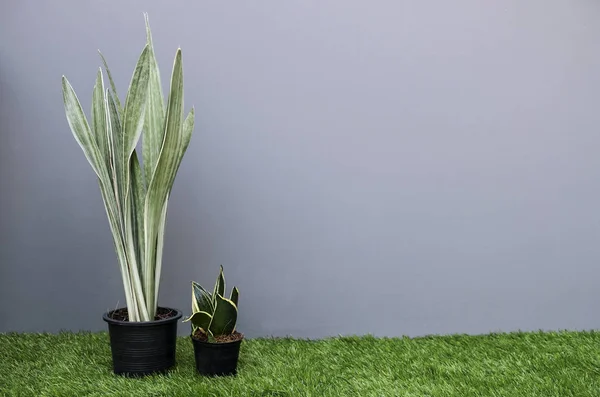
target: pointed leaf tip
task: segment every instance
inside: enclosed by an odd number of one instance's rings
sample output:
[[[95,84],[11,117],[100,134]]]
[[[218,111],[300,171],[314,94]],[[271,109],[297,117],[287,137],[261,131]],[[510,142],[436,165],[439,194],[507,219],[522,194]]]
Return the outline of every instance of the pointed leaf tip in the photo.
[[[146,28],[146,33],[147,43],[151,45],[152,45],[152,39],[151,30],[149,22],[149,18],[148,13],[144,12],[144,16]]]
[[[230,300],[236,305],[236,309],[237,308],[239,297],[239,291],[237,287],[235,286],[234,286],[231,293],[230,298]]]

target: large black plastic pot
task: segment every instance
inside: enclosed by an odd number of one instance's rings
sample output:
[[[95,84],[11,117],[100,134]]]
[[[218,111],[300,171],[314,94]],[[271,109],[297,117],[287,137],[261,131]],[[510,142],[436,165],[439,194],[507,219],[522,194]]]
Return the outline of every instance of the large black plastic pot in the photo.
[[[223,343],[211,343],[199,340],[191,337],[194,349],[195,359],[197,372],[203,375],[210,376],[225,376],[237,374],[237,366],[242,339],[236,341]]]
[[[182,317],[182,313],[177,309],[159,308],[168,311],[172,311],[175,315],[165,319],[145,322],[133,322],[111,319],[112,311],[104,314],[102,319],[108,323],[109,334],[113,361],[113,369],[115,374],[131,376],[140,376],[158,373],[164,373],[175,365],[175,357],[178,320]]]

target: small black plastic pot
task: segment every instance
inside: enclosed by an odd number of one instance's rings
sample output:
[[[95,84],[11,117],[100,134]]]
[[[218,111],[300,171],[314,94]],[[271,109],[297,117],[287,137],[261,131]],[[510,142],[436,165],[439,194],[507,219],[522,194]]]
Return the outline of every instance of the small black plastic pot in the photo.
[[[236,375],[239,355],[242,339],[233,342],[219,343],[212,343],[201,341],[191,337],[194,349],[197,373],[208,376],[223,376]]]
[[[112,311],[104,314],[102,319],[108,323],[109,334],[113,361],[113,370],[115,374],[130,376],[141,376],[166,372],[175,365],[175,359],[177,328],[177,324],[182,315],[179,310],[167,308],[159,308],[176,313],[171,318],[144,322],[133,322],[116,320],[111,318]]]

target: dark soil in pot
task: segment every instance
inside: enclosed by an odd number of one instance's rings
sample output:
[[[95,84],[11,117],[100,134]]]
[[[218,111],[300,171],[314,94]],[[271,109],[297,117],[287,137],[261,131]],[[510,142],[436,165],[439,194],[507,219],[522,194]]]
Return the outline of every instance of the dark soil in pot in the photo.
[[[113,362],[113,373],[130,376],[140,376],[166,372],[175,365],[175,359],[177,324],[182,315],[180,311],[175,309],[159,307],[154,321],[142,322],[128,322],[127,308],[123,308],[108,312],[103,315],[103,320],[108,323],[109,333]]]
[[[225,376],[237,374],[237,367],[241,343],[243,339],[244,335],[236,331],[232,335],[220,336],[216,337],[214,342],[208,342],[207,336],[199,330],[191,337],[194,348],[195,359],[197,372],[203,375],[210,376]]]

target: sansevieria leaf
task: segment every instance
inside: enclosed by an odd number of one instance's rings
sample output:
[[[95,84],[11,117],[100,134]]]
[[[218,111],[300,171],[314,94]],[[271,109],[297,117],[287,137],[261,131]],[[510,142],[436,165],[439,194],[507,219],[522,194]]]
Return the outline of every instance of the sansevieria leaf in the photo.
[[[102,53],[99,50],[98,52],[102,60],[103,64],[108,76],[111,89],[114,94],[114,99],[116,106],[117,110],[122,117],[123,109],[117,93],[116,86],[109,68],[106,60]]]
[[[119,219],[121,234],[125,237],[124,207],[125,187],[125,177],[124,164],[119,160],[123,158],[122,124],[121,117],[116,104],[114,93],[107,92],[107,122],[110,157],[110,176],[113,186],[112,191],[116,201],[117,208],[116,208]]]
[[[199,311],[205,311],[211,313],[215,310],[214,309],[211,294],[207,291],[199,284],[192,281],[192,303],[194,312]]]
[[[119,187],[119,196],[122,207],[128,260],[131,271],[137,281],[145,269],[142,265],[144,260],[141,256],[138,235],[144,231],[138,229],[138,225],[143,225],[143,219],[138,220],[137,215],[133,213],[136,203],[141,211],[141,202],[144,196],[141,172],[137,159],[132,162],[134,151],[142,131],[148,91],[149,67],[149,49],[146,45],[139,58],[131,80],[123,113],[123,121],[118,154],[120,157],[113,159],[117,165],[117,183]],[[153,301],[149,305],[147,300],[148,292],[143,289],[144,303],[150,318],[154,318],[155,312]],[[132,171],[138,173],[133,178]]]
[[[191,321],[193,326],[196,328],[201,328],[205,333],[209,333],[209,327],[213,316],[206,312],[200,311],[192,314],[192,316],[183,322]]]
[[[101,69],[98,69],[96,84],[94,85],[92,103],[92,109],[91,113],[92,127],[97,144],[101,155],[102,155],[104,163],[109,167],[109,153],[108,146],[109,148],[108,133],[106,123],[106,106],[104,82]]]
[[[160,283],[155,281],[160,279],[162,267],[162,261],[164,242],[164,237],[166,225],[167,212],[168,206],[169,197],[168,195],[164,202],[162,211],[161,211],[158,224],[158,233],[156,241],[156,251],[155,256],[156,260],[154,264],[154,288],[154,306],[157,306],[159,291]]]
[[[80,103],[72,87],[64,75],[62,79],[63,98],[67,119],[72,132],[76,140],[82,149],[84,154],[97,176],[101,179],[107,175],[106,167],[102,167],[103,163],[103,155],[98,147],[95,137],[92,133]]]
[[[216,305],[212,320],[209,327],[213,335],[226,335],[234,332],[237,319],[237,307],[231,300],[224,298],[218,293],[215,300]]]
[[[124,257],[121,261],[122,273],[127,272],[127,279],[134,296],[130,297],[133,303],[128,305],[130,320],[135,321],[149,321],[152,317],[146,308],[140,273],[140,267],[138,250],[140,250],[135,241],[139,233],[136,229],[137,223],[133,220],[137,218],[132,212],[134,207],[134,201],[139,199],[130,196],[124,208],[120,200],[123,196],[123,189],[128,190],[127,186],[119,185],[120,180],[117,176],[117,166],[120,158],[114,148],[116,146],[112,139],[113,137],[118,138],[122,129],[119,114],[112,94],[107,93],[107,125],[111,155],[109,171],[112,179],[112,190],[104,202],[110,201],[110,206],[113,210],[116,225],[119,231],[118,237],[113,230],[114,239],[118,238],[122,241],[124,252]],[[139,164],[137,168],[133,165],[128,165],[128,172],[131,166],[136,177],[140,177]],[[131,178],[135,189],[138,185],[136,178]]]
[[[131,193],[131,210],[131,228],[133,236],[134,250],[136,257],[140,274],[143,267],[143,258],[145,242],[144,241],[144,230],[143,223],[144,219],[143,212],[144,208],[145,188],[141,168],[135,150],[134,150],[131,157],[130,163],[131,185],[130,183]]]
[[[184,121],[183,128],[183,134],[182,141],[178,155],[177,169],[178,171],[182,159],[189,145],[195,123],[195,111],[193,106],[192,108],[186,117]]]
[[[137,144],[143,128],[146,109],[146,103],[148,96],[148,83],[150,75],[149,59],[151,51],[147,44],[140,56],[133,75],[128,92],[124,109],[123,134],[124,159],[127,164],[130,157]]]
[[[239,291],[237,287],[233,287],[230,299],[236,306],[237,308],[239,297]]]
[[[165,123],[165,135],[155,171],[148,185],[144,211],[145,240],[146,242],[144,264],[145,268],[143,274],[147,303],[152,306],[155,299],[156,291],[149,291],[155,288],[156,273],[160,273],[160,269],[156,265],[156,252],[161,226],[164,222],[161,217],[165,202],[173,184],[178,167],[182,157],[182,149],[185,144],[183,132],[183,73],[181,57],[181,50],[179,49],[176,54],[171,79],[171,87],[168,102]]]
[[[143,149],[144,171],[145,177],[147,181],[151,181],[157,162],[163,141],[165,130],[164,119],[165,121],[165,106],[158,65],[155,57],[148,17],[145,13],[147,40],[147,45],[149,48],[149,88],[148,93],[147,108],[145,116],[143,142],[142,140]]]
[[[220,271],[215,284],[213,292],[213,303],[216,303],[216,299],[217,295],[219,295],[224,296],[225,292],[225,287],[226,287],[223,269],[223,268],[222,264],[220,267]]]

